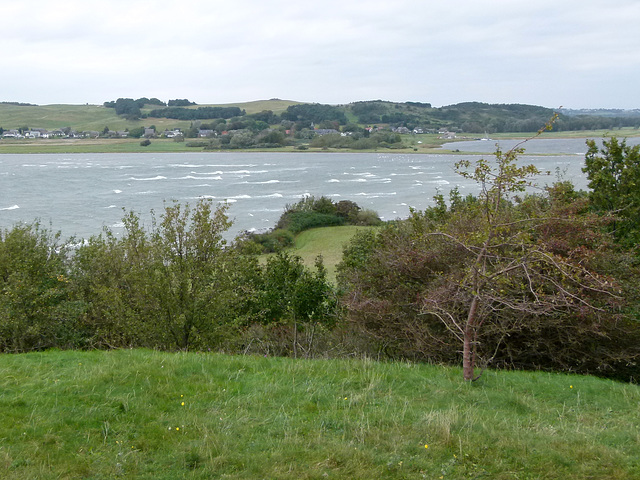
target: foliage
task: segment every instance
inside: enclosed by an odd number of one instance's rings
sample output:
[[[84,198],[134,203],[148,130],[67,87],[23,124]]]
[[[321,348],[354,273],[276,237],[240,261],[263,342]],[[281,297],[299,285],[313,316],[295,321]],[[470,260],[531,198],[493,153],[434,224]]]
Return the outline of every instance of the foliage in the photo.
[[[434,207],[423,212],[414,212],[408,220],[387,227],[378,235],[368,233],[358,237],[346,251],[339,277],[352,320],[376,337],[390,355],[450,362],[463,361],[465,380],[474,379],[474,368],[479,360],[520,368],[543,368],[571,370],[629,378],[626,366],[639,359],[640,327],[632,317],[620,315],[624,302],[622,291],[636,282],[622,278],[616,264],[631,265],[623,252],[618,252],[603,232],[601,219],[587,213],[585,200],[565,185],[558,185],[545,196],[529,196],[517,203],[514,194],[522,192],[537,171],[533,166],[516,166],[519,149],[504,153],[497,150],[495,165],[480,159],[476,164],[458,162],[459,173],[476,181],[482,187],[479,196],[462,198],[454,190],[448,208],[441,196]]]
[[[311,332],[319,324],[327,326],[334,318],[335,297],[322,264],[318,262],[315,274],[306,268],[298,257],[286,256],[261,266],[255,253],[240,242],[229,246],[223,236],[230,225],[224,204],[213,209],[211,203],[203,200],[193,206],[174,203],[166,206],[158,217],[152,212],[150,229],[145,228],[138,216],[131,211],[123,217],[124,234],[117,238],[109,229],[70,250],[37,224],[15,227],[0,234],[0,352],[18,352],[48,348],[106,348],[141,347],[194,350],[242,348],[243,329],[254,323],[269,324],[275,319],[282,325],[295,327],[284,335],[290,340],[286,352],[298,352],[297,325],[301,324]],[[277,292],[293,295],[284,305]],[[307,353],[313,342],[313,333],[305,342]],[[292,238],[290,232],[285,232],[284,238]]]
[[[313,196],[303,198],[295,204],[286,206],[285,210],[279,219],[274,229],[264,233],[249,233],[244,236],[243,240],[259,245],[262,253],[279,252],[293,244],[295,235],[312,228],[338,226],[347,224],[351,225],[374,226],[382,223],[376,212],[371,210],[363,210],[353,201],[344,200],[334,203],[330,198],[322,196],[317,198]]]
[[[123,115],[133,119],[140,117],[141,113],[141,104],[137,101],[130,98],[119,98],[114,102],[105,102],[104,106],[108,108],[114,108],[117,115]]]
[[[170,107],[184,107],[189,106],[196,105],[196,102],[192,102],[187,99],[176,99],[172,100],[168,100],[167,105]]]
[[[145,131],[145,127],[134,127],[129,130],[129,137],[134,138],[139,138],[143,136]]]
[[[37,223],[17,226],[0,232],[0,352],[19,352],[56,347],[76,346],[78,338],[81,334],[78,321],[82,306],[80,302],[75,301],[71,293],[70,279],[67,274],[67,246],[58,244],[58,235],[53,235]]]
[[[272,253],[279,252],[286,248],[293,246],[294,242],[294,233],[289,230],[279,228],[263,233],[253,233],[248,235],[249,239],[257,244],[261,247],[261,253]]]
[[[289,106],[285,112],[281,115],[282,119],[289,120],[294,122],[319,123],[327,121],[336,121],[342,125],[347,123],[346,115],[341,108],[328,105],[318,104],[297,104]]]
[[[298,342],[298,324],[319,324],[327,326],[335,322],[336,300],[333,294],[333,289],[327,279],[326,272],[320,256],[315,261],[316,272],[312,272],[305,267],[300,257],[280,252],[268,258],[266,264],[262,294],[265,322],[292,323],[294,331],[292,349],[293,356],[297,357],[300,346]],[[304,349],[308,352],[313,348],[313,335]]]
[[[244,115],[244,111],[237,107],[199,107],[195,109],[183,108],[176,106],[170,106],[166,108],[152,110],[148,113],[148,117],[153,117],[168,118],[182,120],[216,119],[221,118],[227,119]]]
[[[637,245],[640,240],[640,146],[626,146],[626,140],[619,141],[615,136],[608,141],[604,140],[600,150],[594,140],[587,140],[588,149],[583,170],[589,179],[590,197],[591,204],[596,211],[614,216],[611,225],[611,229],[617,240],[628,246]]]

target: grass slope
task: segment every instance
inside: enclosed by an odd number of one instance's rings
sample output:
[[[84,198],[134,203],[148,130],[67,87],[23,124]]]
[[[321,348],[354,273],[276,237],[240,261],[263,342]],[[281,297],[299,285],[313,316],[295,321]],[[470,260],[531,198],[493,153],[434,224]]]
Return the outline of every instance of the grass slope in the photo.
[[[330,227],[316,228],[302,232],[295,237],[295,244],[292,252],[301,257],[307,266],[313,266],[317,257],[322,254],[324,266],[327,268],[328,277],[333,281],[335,280],[336,266],[342,259],[343,247],[359,230],[374,228],[375,227],[345,226],[339,226],[335,227]]]
[[[135,350],[103,352],[51,352],[0,356],[0,467],[3,479],[101,479],[114,478],[159,479],[191,478],[262,479],[412,479],[416,478],[565,479],[640,479],[640,387],[595,378],[528,372],[487,372],[478,383],[464,384],[458,368],[353,360],[303,360]]]
[[[116,115],[114,109],[96,105],[54,105],[21,106],[8,104],[0,104],[0,126],[6,130],[21,127],[53,129],[68,127],[80,131],[103,131],[104,127],[108,126],[110,130],[123,130],[137,127],[155,125],[160,132],[165,128],[188,128],[192,122],[161,118],[149,118],[132,121],[127,120],[123,117]],[[288,106],[296,104],[301,102],[282,100],[264,100],[258,101],[220,105],[198,105],[192,108],[207,106],[235,106],[246,110],[247,114],[256,113],[266,110],[271,110],[277,114],[285,111]],[[147,112],[158,107],[154,106],[149,106],[142,110]]]

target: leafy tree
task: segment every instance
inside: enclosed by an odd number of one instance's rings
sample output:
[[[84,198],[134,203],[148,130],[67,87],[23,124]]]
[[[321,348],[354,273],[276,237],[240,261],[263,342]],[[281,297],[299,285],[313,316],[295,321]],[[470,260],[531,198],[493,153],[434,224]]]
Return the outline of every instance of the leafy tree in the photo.
[[[299,346],[298,329],[299,324],[308,325],[324,324],[328,325],[335,320],[335,312],[336,302],[332,287],[326,277],[326,270],[323,265],[321,256],[316,259],[316,269],[313,273],[305,267],[300,257],[281,252],[268,258],[264,272],[263,297],[266,318],[268,322],[277,322],[293,324],[293,341],[292,346],[293,356],[297,358]],[[307,352],[311,349],[313,341],[312,334],[307,344]]]
[[[615,282],[604,273],[602,252],[606,250],[607,242],[600,232],[601,223],[597,219],[560,209],[562,195],[551,198],[528,197],[521,205],[513,203],[539,172],[533,165],[518,166],[517,158],[523,149],[516,148],[507,152],[497,151],[494,163],[481,159],[474,163],[463,161],[457,163],[458,173],[477,182],[480,187],[479,196],[462,198],[454,191],[449,208],[439,198],[439,205],[422,213],[415,211],[408,221],[390,226],[379,236],[360,237],[356,246],[349,247],[340,270],[341,283],[347,292],[345,299],[355,319],[384,342],[401,345],[401,339],[415,337],[415,351],[435,351],[435,360],[452,361],[456,358],[456,343],[462,352],[463,378],[469,381],[476,378],[475,371],[481,355],[488,361],[511,350],[537,362],[534,351],[544,345],[553,356],[556,367],[570,357],[575,360],[576,338],[584,345],[608,329],[621,301]],[[570,343],[558,345],[553,336],[571,332]]]
[[[53,235],[37,223],[17,226],[0,231],[0,352],[21,352],[56,347],[62,348],[82,346],[82,332],[77,321],[83,305],[74,299],[67,269],[68,246],[59,243],[59,235]]]
[[[139,138],[143,136],[145,131],[145,127],[135,127],[129,130],[129,137],[134,138]]]
[[[174,106],[179,107],[195,105],[197,104],[186,99],[175,99],[173,100],[169,100],[167,103],[169,107]]]
[[[583,170],[589,179],[590,199],[593,206],[597,211],[614,215],[614,220],[611,224],[611,228],[616,238],[627,246],[636,245],[640,240],[640,146],[628,146],[624,139],[620,142],[615,136],[608,141],[604,140],[602,149],[599,149],[594,140],[587,140],[588,149]]]
[[[150,234],[144,229],[138,216],[130,212],[123,220],[125,231],[122,238],[117,238],[107,229],[103,235],[92,238],[76,252],[74,274],[79,292],[89,306],[85,318],[86,326],[94,333],[93,345],[104,347],[140,346],[184,349],[205,348],[220,344],[240,321],[248,321],[257,309],[251,302],[256,302],[257,260],[239,254],[235,249],[227,248],[223,235],[231,223],[226,216],[226,205],[213,210],[210,202],[200,201],[193,207],[176,203],[166,207],[159,218],[152,216],[153,229]]]

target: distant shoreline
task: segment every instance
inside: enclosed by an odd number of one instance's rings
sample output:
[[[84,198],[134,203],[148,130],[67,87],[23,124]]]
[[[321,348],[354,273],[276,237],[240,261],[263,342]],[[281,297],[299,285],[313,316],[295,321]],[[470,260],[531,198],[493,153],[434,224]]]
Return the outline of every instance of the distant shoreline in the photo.
[[[417,154],[460,154],[460,152],[440,148],[443,144],[460,141],[469,141],[479,139],[478,134],[462,134],[455,138],[438,138],[433,135],[403,135],[402,148],[383,148],[363,150],[330,148],[326,149],[309,147],[305,149],[289,146],[277,148],[261,148],[206,150],[201,147],[189,147],[189,138],[182,142],[162,138],[152,139],[148,146],[142,146],[139,139],[40,139],[0,140],[0,154],[97,153],[179,153],[187,152],[200,153],[268,152],[277,153],[376,153]],[[616,137],[623,138],[640,136],[640,130],[632,128],[625,128],[617,130],[544,132],[541,138],[553,139],[572,138],[589,138]],[[520,133],[510,133],[492,134],[489,142],[505,139],[526,139],[534,136],[535,132],[526,134]],[[469,155],[474,152],[464,152]]]

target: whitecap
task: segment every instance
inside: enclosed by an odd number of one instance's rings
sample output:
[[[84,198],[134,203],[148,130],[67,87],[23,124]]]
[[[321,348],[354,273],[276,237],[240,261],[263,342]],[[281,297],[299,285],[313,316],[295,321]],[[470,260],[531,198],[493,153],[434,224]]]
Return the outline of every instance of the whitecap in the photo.
[[[129,180],[140,181],[150,181],[163,180],[167,178],[168,177],[158,175],[158,176],[153,177],[143,178],[130,177]]]
[[[260,185],[272,184],[276,184],[282,182],[279,180],[267,180],[269,181],[255,182],[244,182],[245,184]]]
[[[110,205],[106,207],[103,208],[107,209],[110,209],[117,208],[117,206],[112,204],[113,205]]]
[[[4,208],[0,208],[0,212],[1,211],[15,210],[21,208],[17,205],[15,205],[8,207]]]
[[[340,180],[336,179],[331,179],[326,182],[328,183],[340,183]]]
[[[199,177],[188,175],[188,176],[176,178],[179,180],[222,180],[222,176],[212,176],[208,177],[204,176],[197,176]]]
[[[123,192],[124,191],[116,189],[112,191],[114,192],[113,193],[119,194]]]

